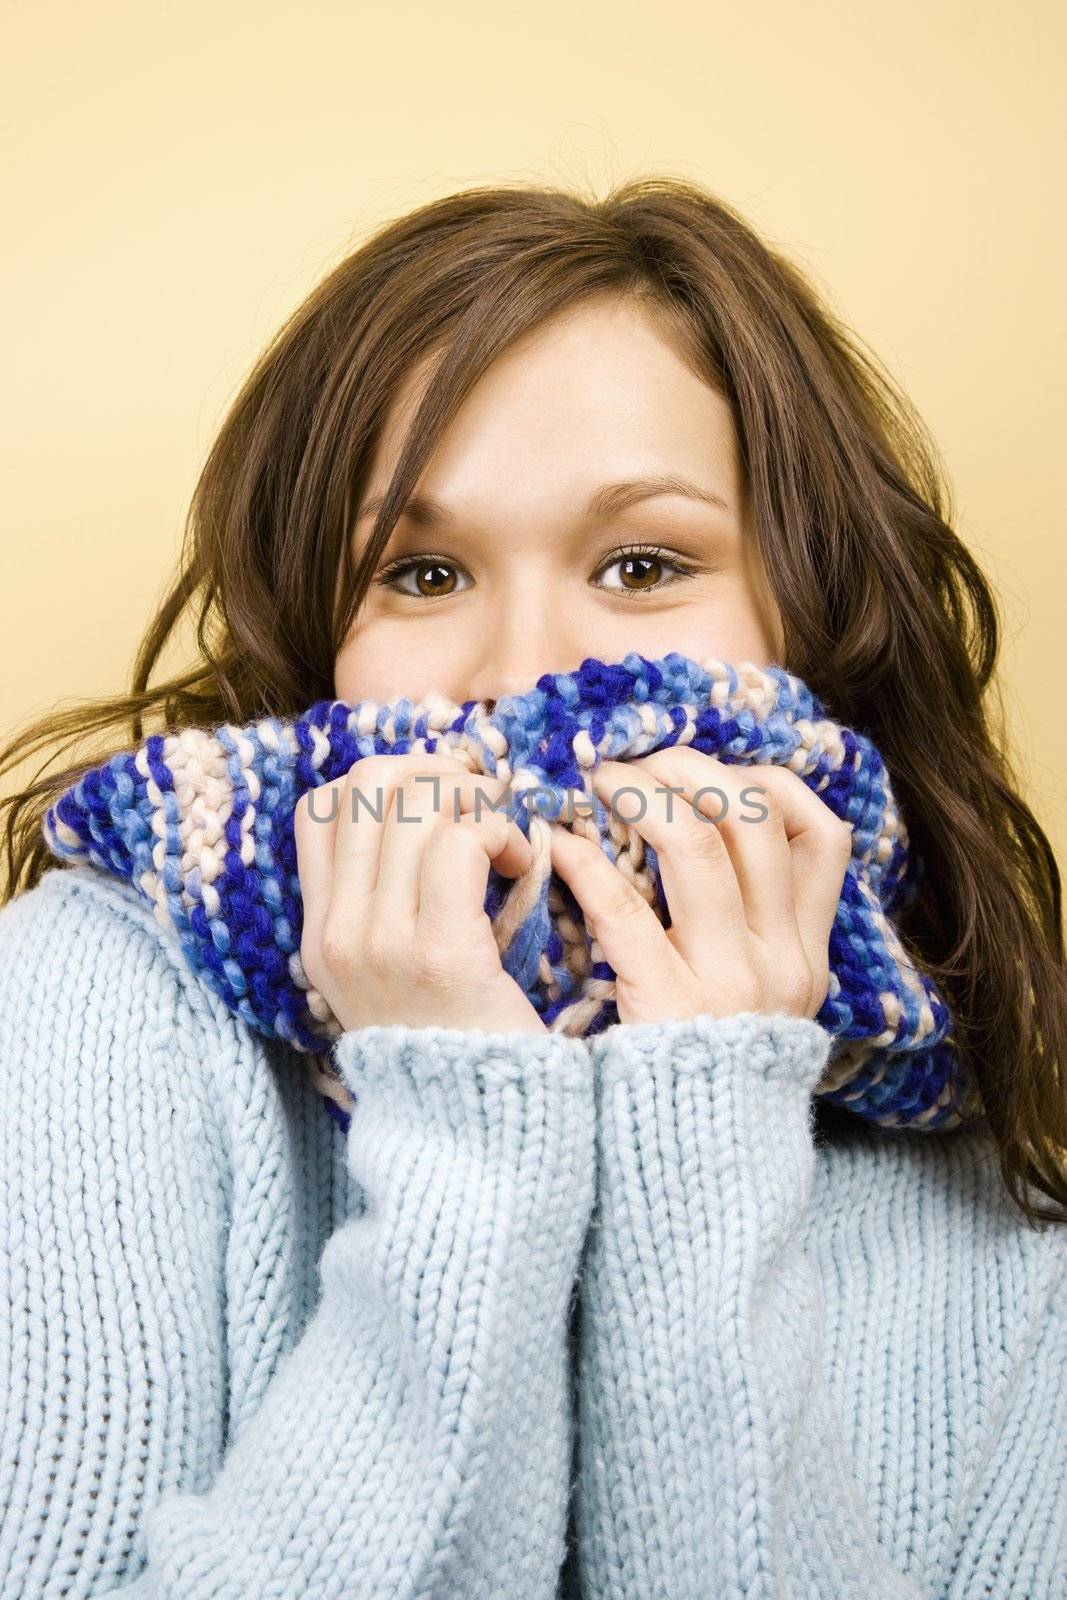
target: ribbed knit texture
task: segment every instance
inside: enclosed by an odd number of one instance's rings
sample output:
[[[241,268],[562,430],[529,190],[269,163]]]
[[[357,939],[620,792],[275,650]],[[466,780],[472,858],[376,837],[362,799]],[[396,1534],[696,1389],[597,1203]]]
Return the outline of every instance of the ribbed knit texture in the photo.
[[[289,1046],[257,1035],[193,975],[134,888],[82,867],[53,872],[0,913],[0,1292],[0,1598],[122,1596],[124,1600],[554,1599],[558,1592],[635,1600],[879,1600],[933,1597],[1060,1600],[1067,1591],[1067,1227],[1028,1228],[1002,1192],[992,1143],[981,1132],[909,1133],[860,1123],[817,1146],[810,1113],[829,1038],[814,1021],[753,1015],[613,1027],[594,1039],[384,1026],[342,1034],[335,1056],[357,1103],[343,1142]],[[563,1578],[569,1495],[575,1544]]]

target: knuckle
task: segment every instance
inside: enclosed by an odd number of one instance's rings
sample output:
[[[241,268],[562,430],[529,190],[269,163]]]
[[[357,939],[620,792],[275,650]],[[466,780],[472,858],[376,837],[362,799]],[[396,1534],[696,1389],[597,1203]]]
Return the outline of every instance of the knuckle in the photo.
[[[341,801],[338,809],[347,818],[359,817],[360,813],[359,804],[354,797],[361,796],[364,804],[369,806],[373,812],[377,813],[387,789],[381,769],[370,769],[362,758],[347,771],[340,785]]]
[[[834,839],[838,852],[847,859],[851,855],[854,836],[852,826],[847,820],[833,816],[830,831]]]
[[[813,976],[806,958],[802,955],[796,955],[783,963],[779,971],[778,987],[780,993],[791,1008],[806,1007],[811,999],[813,988]]]
[[[668,746],[646,753],[638,759],[653,776],[666,778],[684,771],[690,767],[690,757],[697,753],[680,746]]]
[[[389,769],[382,764],[388,759],[380,756],[366,756],[354,761],[348,768],[340,781],[346,790],[352,790],[366,785],[370,781],[383,779]]]
[[[361,791],[365,794],[383,792],[390,786],[397,774],[397,758],[389,755],[372,755],[358,758],[349,767],[340,781],[345,792]]]
[[[384,774],[394,770],[398,764],[408,759],[404,756],[399,756],[389,753],[383,752],[361,756],[356,759],[347,770],[346,777],[351,778],[362,772],[370,771],[376,774]]]
[[[648,910],[644,902],[636,892],[623,880],[605,893],[605,914],[615,921],[639,919]]]
[[[454,965],[446,944],[435,932],[431,923],[424,928],[409,948],[406,967],[413,978],[422,986],[432,990],[446,990],[452,987],[455,977]]]
[[[467,849],[472,856],[483,853],[486,845],[493,848],[504,841],[508,828],[508,822],[503,816],[489,813],[478,817],[471,813],[465,813],[451,827],[447,821],[442,830],[450,848]]]
[[[774,827],[785,826],[785,809],[779,796],[773,789],[768,788],[761,798],[761,804],[767,814],[763,820]]]
[[[401,775],[396,785],[396,793],[401,796],[403,808],[402,816],[414,816],[422,805],[432,803],[433,799],[433,787],[424,781],[424,775],[409,769]]]
[[[423,861],[435,859],[442,847],[442,842],[447,836],[450,830],[449,825],[450,820],[447,813],[443,815],[435,815],[430,821],[428,828],[424,828],[421,841],[422,857]]]
[[[456,852],[468,851],[472,857],[482,849],[477,836],[483,825],[468,814],[463,814],[457,818],[447,812],[435,822],[427,841],[427,850],[432,850],[436,853],[445,851],[454,856]]]
[[[727,846],[718,826],[710,818],[706,817],[702,820],[695,818],[690,820],[689,829],[694,849],[700,858],[707,861],[717,862],[728,856]]]
[[[356,965],[354,943],[350,931],[335,921],[327,920],[323,925],[320,936],[318,958],[327,972],[336,977],[345,978],[354,970]]]
[[[364,933],[361,952],[361,964],[376,977],[383,976],[395,968],[397,957],[397,943],[393,929],[386,923],[378,919],[372,919],[368,924]]]

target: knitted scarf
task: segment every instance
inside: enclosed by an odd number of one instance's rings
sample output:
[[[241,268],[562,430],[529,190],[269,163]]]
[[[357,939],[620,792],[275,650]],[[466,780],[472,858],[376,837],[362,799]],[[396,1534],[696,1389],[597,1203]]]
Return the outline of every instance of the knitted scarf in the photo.
[[[774,763],[789,767],[853,830],[853,848],[829,942],[830,983],[816,1020],[835,1037],[818,1094],[877,1124],[927,1130],[967,1127],[981,1118],[980,1100],[951,1041],[951,1019],[943,997],[905,949],[894,921],[913,898],[920,873],[882,758],[868,737],[833,721],[807,685],[783,668],[669,654],[653,660],[631,651],[616,663],[587,658],[575,673],[542,675],[533,689],[496,702],[453,702],[437,694],[379,702],[319,701],[298,717],[157,734],[88,771],[47,810],[42,829],[53,854],[129,880],[152,904],[157,918],[177,939],[189,967],[253,1029],[308,1054],[308,1071],[341,1129],[347,1131],[354,1102],[329,1056],[341,1025],[307,978],[300,959],[302,908],[293,825],[293,810],[304,791],[339,779],[359,758],[379,753],[452,753],[474,772],[499,777],[508,785],[508,811],[532,845],[532,865],[516,880],[490,870],[485,904],[504,966],[552,1030],[585,1038],[618,1021],[613,970],[586,929],[577,900],[550,864],[549,823],[557,818],[590,834],[645,898],[665,927],[670,923],[653,849],[594,795],[588,777],[602,759],[623,760],[681,743],[734,764]]]

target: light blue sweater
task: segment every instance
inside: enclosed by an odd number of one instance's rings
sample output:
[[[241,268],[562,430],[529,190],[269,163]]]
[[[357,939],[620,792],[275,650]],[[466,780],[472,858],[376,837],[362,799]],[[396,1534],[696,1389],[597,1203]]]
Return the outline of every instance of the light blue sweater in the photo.
[[[1031,1229],[1008,1202],[987,1135],[890,1133],[866,1123],[817,1142],[811,1107],[831,1039],[814,1021],[758,1014],[616,1027],[593,1039],[377,1026],[343,1034],[335,1057],[358,1103],[344,1138],[291,1050],[254,1035],[197,980],[133,888],[84,868],[56,870],[0,912],[0,1051],[3,1317],[0,1344],[0,1598],[119,1596],[129,1600],[551,1600],[559,1593],[603,1600],[1063,1599],[1067,1592],[1067,1226]]]

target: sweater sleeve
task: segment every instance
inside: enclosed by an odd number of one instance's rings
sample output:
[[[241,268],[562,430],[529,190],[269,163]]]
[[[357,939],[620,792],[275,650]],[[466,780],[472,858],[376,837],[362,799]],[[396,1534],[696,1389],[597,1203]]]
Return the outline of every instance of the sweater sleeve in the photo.
[[[615,1026],[591,1041],[597,1094],[598,1185],[581,1283],[578,1394],[580,1454],[576,1521],[582,1582],[601,1600],[845,1600],[921,1600],[923,1591],[884,1554],[848,1457],[824,1371],[824,1301],[819,1278],[799,1241],[812,1196],[816,1156],[812,1096],[829,1056],[830,1034],[812,1019],[744,1012],[730,1017]]]
[[[553,1600],[564,1555],[573,1429],[567,1320],[593,1197],[595,1141],[589,1048],[559,1035],[374,1026],[343,1034],[334,1056],[357,1101],[344,1148],[362,1200],[328,1240],[320,1258],[321,1296],[301,1338],[288,1351],[209,1483],[151,1490],[170,1429],[180,1430],[188,1347],[198,1332],[185,1307],[213,1255],[191,1186],[153,1184],[146,1146],[164,1135],[192,1161],[198,1140],[185,1108],[196,1086],[166,1076],[197,1038],[195,1013],[164,1017],[128,989],[129,970],[115,968],[115,941],[80,938],[58,949],[47,918],[16,915],[16,901],[0,919],[0,1124],[3,1136],[4,1323],[0,1365],[0,1594],[30,1600],[61,1595],[133,1600],[314,1600],[320,1597]],[[134,1582],[106,1577],[104,1555],[125,1522]],[[106,1095],[117,1078],[129,1086],[121,1103]],[[125,1126],[108,1125],[119,1103],[130,1113]],[[223,1392],[198,1399],[225,1408]]]

